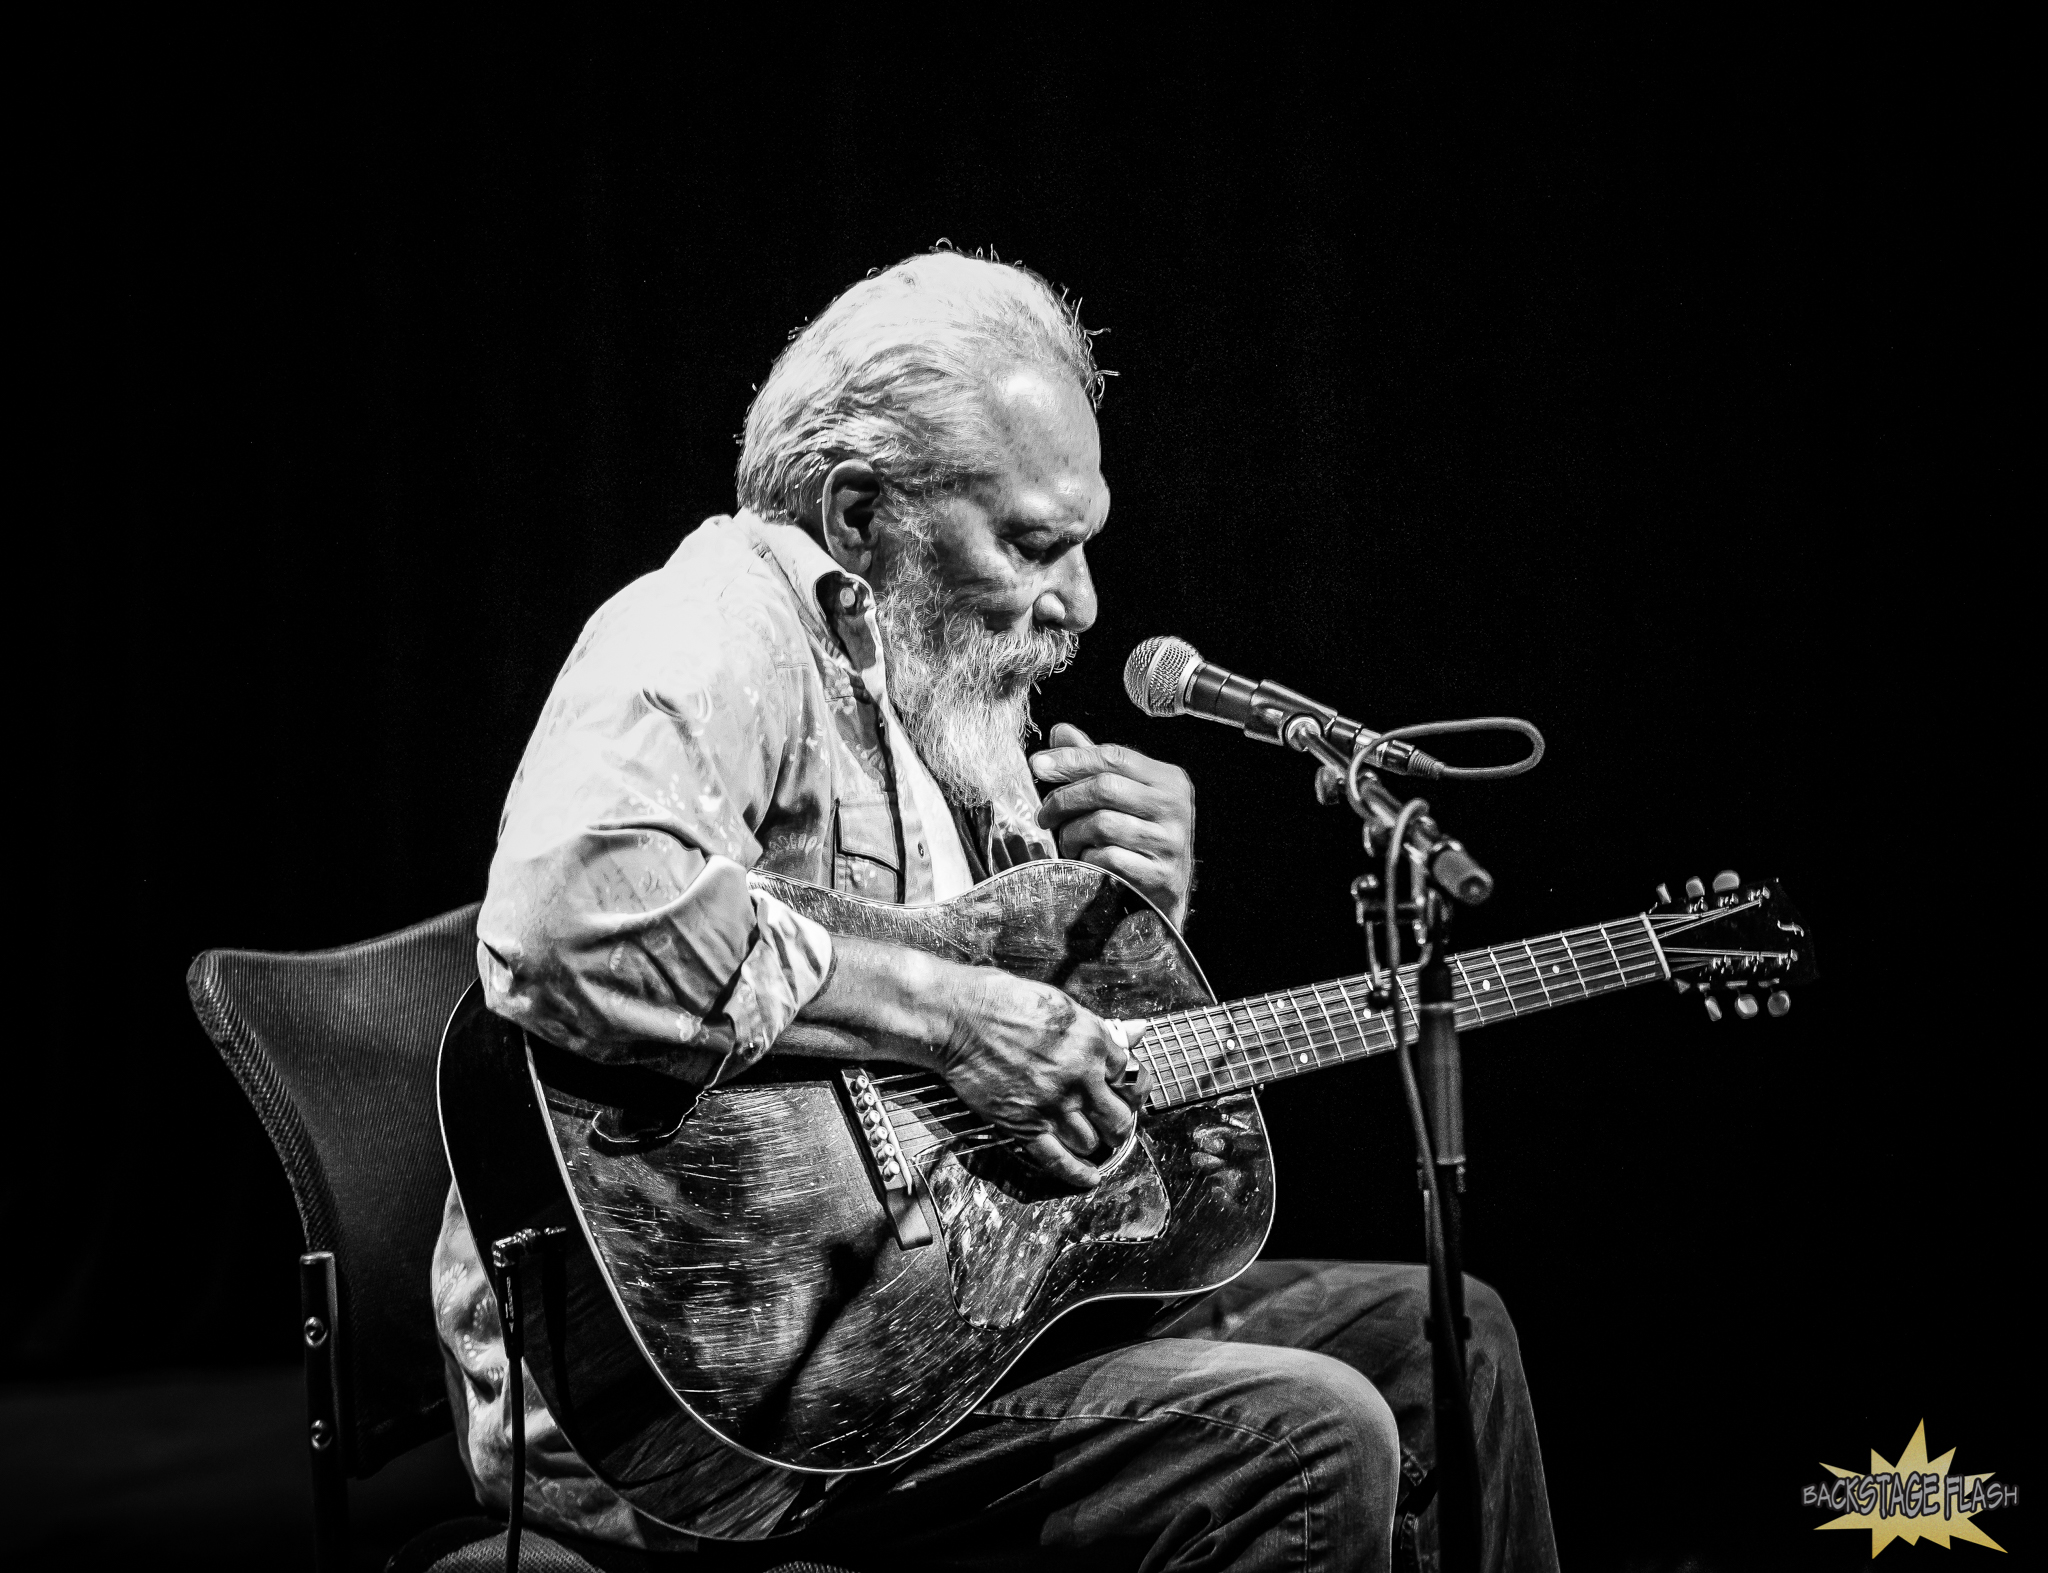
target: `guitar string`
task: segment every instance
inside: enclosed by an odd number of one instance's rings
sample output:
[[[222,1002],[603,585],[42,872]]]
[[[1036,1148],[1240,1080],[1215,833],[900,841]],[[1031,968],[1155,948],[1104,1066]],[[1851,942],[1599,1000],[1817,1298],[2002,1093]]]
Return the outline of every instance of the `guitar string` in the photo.
[[[1326,1051],[1335,1051],[1340,1063],[1356,1056],[1361,1045],[1369,1056],[1392,1047],[1382,1014],[1369,1011],[1361,1021],[1347,984],[1364,980],[1348,979],[1170,1014],[1155,1023],[1175,1035],[1175,1042],[1161,1038],[1147,1057],[1171,1100],[1185,1096],[1190,1085],[1199,1093],[1228,1077],[1234,1086],[1247,1077],[1255,1084],[1260,1070],[1271,1073],[1285,1060],[1296,1070],[1309,1058],[1320,1064]],[[1543,958],[1536,958],[1533,944],[1529,946],[1532,962],[1514,968],[1521,976],[1511,979],[1496,953],[1474,952],[1492,961],[1506,997],[1496,1001],[1470,987],[1465,955],[1453,958],[1469,981],[1464,1002],[1479,1025],[1489,1021],[1488,1008],[1521,1014],[1521,998],[1533,1005],[1552,1003],[1554,992],[1540,975],[1540,960],[1564,953],[1565,963],[1551,962],[1551,975],[1563,982],[1563,964],[1573,965],[1576,991],[1581,998],[1630,986],[1629,967],[1652,965],[1655,948],[1639,937],[1617,950],[1605,925],[1577,930],[1544,942]],[[1226,1036],[1215,1020],[1220,1015],[1226,1028],[1235,1029],[1231,1009],[1242,1009],[1261,1052],[1231,1058],[1228,1045],[1240,1038],[1234,1029]],[[1597,938],[1611,960],[1606,966],[1594,955],[1590,972],[1559,943],[1571,937]],[[1324,987],[1334,987],[1357,1024],[1349,1034],[1337,1025],[1319,991]],[[1319,1033],[1300,1008],[1299,994],[1310,993],[1326,1023]],[[1303,1024],[1300,1033],[1283,1023],[1276,1005],[1284,1000]],[[1192,1032],[1202,1066],[1190,1060],[1178,1029],[1184,1025]],[[1254,1004],[1265,1002],[1272,1030],[1259,1027]],[[1201,1050],[1201,1028],[1206,1026],[1217,1047]],[[1401,981],[1405,987],[1412,978],[1414,968],[1407,968]],[[875,1078],[880,1082],[900,1082],[909,1076]],[[1178,1049],[1183,1063],[1174,1066],[1171,1055]],[[1377,1032],[1364,1026],[1365,1021],[1381,1029]]]
[[[915,1136],[903,1145],[906,1152],[921,1156],[936,1148],[947,1147],[956,1152],[970,1152],[997,1145],[1014,1145],[1021,1139],[986,1124],[982,1117],[954,1096],[940,1095],[941,1099],[959,1105],[955,1110],[941,1115],[928,1098],[919,1100],[930,1112],[921,1119],[915,1114],[899,1121],[891,1109],[892,1124],[900,1130],[929,1130],[931,1126],[938,1125],[944,1134]],[[1331,1035],[1326,1041],[1290,1038],[1290,1044],[1309,1043],[1309,1053],[1319,1054],[1323,1048],[1336,1049],[1341,1060],[1359,1057],[1346,1042],[1346,1036],[1331,1017],[1329,1024]],[[1377,1036],[1361,1033],[1351,1035],[1351,1044],[1363,1042],[1368,1055],[1392,1048],[1391,1031]],[[1600,989],[1601,973],[1596,972],[1593,980],[1582,983],[1581,992],[1585,998],[1606,990]],[[1625,966],[1606,969],[1606,977],[1619,980],[1615,987],[1629,987]],[[966,1131],[955,1131],[943,1122],[960,1119],[969,1122]],[[1270,1072],[1281,1056],[1273,1054],[1261,1056]],[[1239,1074],[1241,1066],[1227,1063],[1220,1068],[1227,1074]],[[1170,1094],[1162,1100],[1161,1107],[1171,1107],[1176,1099]],[[1239,1090],[1244,1083],[1232,1082],[1220,1091]],[[1638,959],[1646,959],[1649,946],[1636,949]],[[1290,1049],[1287,1057],[1298,1061],[1299,1049]],[[1366,1018],[1377,1023],[1385,1018],[1376,1015]],[[1248,1057],[1241,1070],[1251,1071]],[[906,1076],[885,1079],[900,1081],[910,1078]],[[1259,1085],[1256,1076],[1248,1085]],[[1216,1077],[1209,1078],[1213,1089]]]
[[[1367,980],[1355,977],[1167,1014],[1154,1023],[1164,1030],[1147,1055],[1164,1106],[1215,1092],[1271,1079],[1284,1059],[1291,1071],[1333,1052],[1339,1063],[1392,1048],[1392,1037],[1381,1013],[1358,1014],[1352,986]],[[1489,1008],[1519,1016],[1523,999],[1536,1008],[1556,1003],[1542,966],[1563,985],[1563,965],[1570,965],[1579,998],[1631,986],[1630,967],[1656,965],[1657,946],[1641,933],[1635,919],[1559,932],[1509,947],[1460,954],[1450,958],[1466,984],[1464,1000],[1476,1025],[1487,1024]],[[1709,912],[1651,919],[1664,933],[1676,936],[1759,904],[1754,900]],[[1470,986],[1471,963],[1484,959],[1503,985],[1500,1000]],[[1354,1021],[1349,1034],[1336,1024],[1320,991],[1333,987]],[[943,1114],[926,1099],[920,1105],[936,1119],[980,1119],[956,1096],[939,1095],[958,1109]],[[1573,950],[1575,941],[1590,947],[1595,939],[1607,953],[1607,965],[1592,951],[1590,975]],[[1261,1052],[1246,1055],[1233,1010],[1241,1011]],[[1667,945],[1664,950],[1684,957],[1747,954],[1738,950],[1701,950]],[[1320,1034],[1300,1006],[1304,993],[1313,1000],[1325,1024]],[[1278,1006],[1284,1001],[1301,1023],[1300,1034],[1283,1022]],[[1256,1006],[1263,1002],[1272,1029],[1259,1027]],[[1399,984],[1405,992],[1417,969],[1400,969]],[[1502,965],[1517,947],[1529,959]],[[899,1084],[913,1073],[875,1079]],[[1206,1028],[1214,1048],[1202,1046],[1202,1029]],[[1626,937],[1622,947],[1613,942],[1617,927]]]
[[[1283,1059],[1293,1071],[1310,1061],[1321,1066],[1325,1051],[1334,1052],[1339,1063],[1392,1048],[1392,1036],[1383,1016],[1370,1010],[1359,1018],[1352,986],[1365,980],[1356,977],[1171,1013],[1154,1024],[1163,1031],[1146,1056],[1155,1073],[1154,1094],[1163,1108],[1189,1098],[1188,1088],[1205,1095],[1241,1087],[1259,1084],[1260,1068],[1271,1078]],[[1631,967],[1650,967],[1654,976],[1664,971],[1658,944],[1641,933],[1634,921],[1566,930],[1539,941],[1452,956],[1475,1024],[1487,1024],[1489,1006],[1519,1016],[1523,998],[1537,1009],[1557,1002],[1542,970],[1546,962],[1564,994],[1563,965],[1571,965],[1579,998],[1628,988]],[[939,1092],[900,1098],[890,1111],[892,1128],[914,1132],[903,1146],[907,1156],[921,1157],[942,1146],[958,1154],[1017,1144],[1021,1138],[992,1126],[954,1094]],[[1759,903],[1751,902],[1710,913],[1652,920],[1666,934],[1677,936]],[[1471,986],[1472,963],[1484,959],[1503,986],[1501,1000]],[[1232,1046],[1242,1050],[1242,1037],[1231,1012],[1241,1011],[1261,1052],[1231,1060]],[[1750,954],[1739,950],[1665,946],[1664,952],[1686,958]],[[1339,1026],[1321,993],[1332,987],[1353,1020],[1350,1033]],[[1325,1022],[1320,1034],[1300,1005],[1306,993]],[[1284,1001],[1303,1029],[1299,1035],[1283,1019],[1278,1006]],[[1397,985],[1406,992],[1417,971],[1412,967],[1397,971]],[[1581,966],[1573,943],[1586,944],[1592,967]],[[1258,1025],[1256,1005],[1265,1004],[1271,1031]],[[920,1072],[875,1079],[900,1084]],[[1504,967],[1517,947],[1528,960]],[[1595,938],[1607,953],[1605,965],[1590,944]],[[1622,946],[1613,943],[1617,927],[1626,938]],[[1214,1048],[1201,1046],[1205,1027]],[[967,1122],[964,1131],[950,1127],[955,1120]]]
[[[1276,1063],[1281,1056],[1320,1055],[1325,1048],[1343,1048],[1346,1034],[1330,1016],[1320,990],[1331,987],[1356,1021],[1355,986],[1368,981],[1361,976],[1172,1013],[1155,1020],[1164,1033],[1154,1043],[1149,1058],[1162,1082],[1188,1084],[1214,1075],[1220,1050],[1224,1067],[1229,1068],[1231,1040],[1243,1037],[1230,1013],[1241,1009],[1263,1053],[1243,1061]],[[1544,963],[1549,962],[1549,976],[1562,980],[1564,965],[1572,966],[1581,995],[1589,995],[1609,986],[1628,987],[1630,968],[1653,963],[1656,950],[1631,921],[1621,925],[1592,926],[1543,939],[1540,955],[1533,940],[1522,946],[1530,959],[1503,966],[1501,950],[1456,955],[1451,959],[1467,982],[1466,1001],[1477,1019],[1488,1020],[1488,1010],[1520,1014],[1522,1002],[1548,1003],[1552,991],[1544,978]],[[1486,987],[1470,988],[1471,960],[1487,959],[1503,986],[1498,998]],[[1570,947],[1574,940],[1589,945],[1596,938],[1607,955],[1606,965],[1595,951],[1589,972]],[[1313,998],[1327,1025],[1321,1033],[1307,1020],[1298,1003],[1302,993]],[[1276,1006],[1282,1001],[1303,1021],[1300,1034],[1284,1023]],[[1699,951],[1671,945],[1665,949],[1683,955],[1748,954],[1741,951]],[[1265,1003],[1272,1029],[1258,1026],[1256,1006]],[[1617,950],[1610,931],[1617,926],[1630,938]],[[1201,1049],[1201,1027],[1217,1042],[1214,1051]],[[1198,1058],[1191,1057],[1181,1027],[1192,1032]],[[1413,981],[1414,967],[1400,971],[1404,989]],[[1688,928],[1712,919],[1692,919],[1682,926]],[[1369,1010],[1365,1019],[1377,1022],[1380,1015]]]
[[[1285,1060],[1296,1071],[1312,1059],[1320,1065],[1326,1053],[1335,1053],[1339,1062],[1356,1057],[1359,1046],[1369,1055],[1391,1047],[1391,1036],[1378,1012],[1357,1018],[1356,1004],[1340,986],[1339,995],[1357,1023],[1350,1032],[1338,1026],[1316,988],[1314,995],[1326,1026],[1317,1030],[1292,995],[1276,995],[1265,1000],[1273,1029],[1259,1027],[1250,1001],[1232,1003],[1243,1010],[1261,1052],[1231,1055],[1228,1047],[1238,1036],[1216,1025],[1219,1014],[1227,1028],[1236,1026],[1228,1006],[1174,1014],[1175,1018],[1158,1023],[1170,1033],[1185,1025],[1192,1032],[1202,1061],[1199,1069],[1186,1058],[1185,1047],[1162,1037],[1148,1058],[1170,1099],[1184,1096],[1190,1084],[1200,1093],[1223,1081],[1240,1086],[1244,1079],[1269,1079]],[[1577,992],[1583,997],[1630,986],[1631,981],[1627,964],[1604,968],[1596,964],[1590,969],[1578,967]],[[1487,1011],[1494,1002],[1473,990],[1466,998],[1472,1020],[1482,1025],[1491,1019]],[[1284,1023],[1275,1005],[1284,999],[1303,1025],[1299,1032]],[[1651,961],[1647,947],[1632,948],[1629,961],[1646,967]],[[1203,1026],[1217,1043],[1214,1050],[1201,1050]],[[1511,991],[1539,1004],[1525,982]],[[1545,1003],[1553,1001],[1557,992],[1538,982]],[[1183,1054],[1183,1067],[1174,1067],[1171,1056],[1178,1046]],[[1498,1002],[1519,1015],[1520,1005],[1511,998]],[[1562,984],[1562,966],[1554,967]]]

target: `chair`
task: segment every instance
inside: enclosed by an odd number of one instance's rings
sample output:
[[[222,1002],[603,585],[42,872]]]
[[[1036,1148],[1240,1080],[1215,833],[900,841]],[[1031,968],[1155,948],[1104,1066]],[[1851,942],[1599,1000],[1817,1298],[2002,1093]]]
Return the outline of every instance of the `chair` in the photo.
[[[366,1478],[402,1453],[452,1428],[430,1301],[430,1267],[450,1178],[439,1129],[435,1064],[445,1023],[475,973],[475,904],[377,939],[328,951],[294,954],[217,950],[199,955],[186,974],[193,1008],[264,1125],[287,1174],[305,1232],[301,1284],[317,1569],[337,1573],[348,1566],[347,1481]],[[413,1573],[505,1566],[504,1528],[489,1519],[463,1519],[434,1527],[400,1550],[390,1566]],[[676,1564],[613,1548],[572,1546],[528,1529],[521,1544],[521,1566],[537,1573],[596,1573]]]

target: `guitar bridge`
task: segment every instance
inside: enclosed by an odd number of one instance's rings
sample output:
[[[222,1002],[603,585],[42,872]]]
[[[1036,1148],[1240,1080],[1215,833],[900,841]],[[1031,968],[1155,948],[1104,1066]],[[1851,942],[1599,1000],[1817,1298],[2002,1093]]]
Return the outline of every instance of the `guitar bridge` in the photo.
[[[908,1250],[931,1244],[935,1235],[915,1189],[915,1170],[902,1152],[887,1107],[865,1068],[847,1065],[839,1073],[869,1165],[901,1249]]]

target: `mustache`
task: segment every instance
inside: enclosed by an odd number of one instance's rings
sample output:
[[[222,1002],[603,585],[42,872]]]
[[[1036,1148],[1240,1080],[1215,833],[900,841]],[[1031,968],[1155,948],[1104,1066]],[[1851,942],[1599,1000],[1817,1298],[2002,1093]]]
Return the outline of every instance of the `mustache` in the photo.
[[[982,680],[989,690],[1006,694],[1033,687],[1070,666],[1078,654],[1080,636],[1068,630],[1035,627],[1019,633],[992,632],[970,615],[948,615],[945,620],[944,641],[947,657]]]

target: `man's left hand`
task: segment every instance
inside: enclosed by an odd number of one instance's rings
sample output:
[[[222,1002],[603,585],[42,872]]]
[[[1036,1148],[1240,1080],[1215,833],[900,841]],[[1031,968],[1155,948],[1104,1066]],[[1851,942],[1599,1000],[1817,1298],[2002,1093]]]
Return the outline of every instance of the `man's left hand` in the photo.
[[[1104,867],[1130,882],[1178,926],[1185,922],[1193,875],[1194,793],[1187,772],[1120,745],[1095,745],[1078,727],[1062,722],[1051,728],[1048,748],[1031,756],[1032,773],[1045,791],[1038,822],[1053,832],[1062,855]]]

